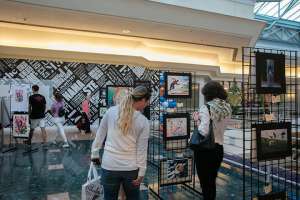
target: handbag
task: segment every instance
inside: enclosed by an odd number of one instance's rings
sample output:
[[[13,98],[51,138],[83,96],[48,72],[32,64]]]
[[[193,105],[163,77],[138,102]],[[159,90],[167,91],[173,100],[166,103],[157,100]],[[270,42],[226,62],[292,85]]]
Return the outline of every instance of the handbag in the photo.
[[[213,127],[213,122],[211,118],[210,117],[209,130],[208,135],[204,136],[200,134],[197,126],[195,126],[191,138],[189,142],[189,148],[195,151],[204,151],[211,150],[215,148],[215,141]],[[207,103],[206,106],[207,106],[210,116],[210,107]]]
[[[97,170],[93,162],[91,162],[89,171],[88,173],[87,182],[84,184],[82,186],[81,200],[104,200],[104,191],[103,187],[101,183],[101,177],[102,176],[98,175]]]
[[[62,106],[61,108],[59,108],[58,116],[60,117],[64,117],[65,115],[65,110]]]

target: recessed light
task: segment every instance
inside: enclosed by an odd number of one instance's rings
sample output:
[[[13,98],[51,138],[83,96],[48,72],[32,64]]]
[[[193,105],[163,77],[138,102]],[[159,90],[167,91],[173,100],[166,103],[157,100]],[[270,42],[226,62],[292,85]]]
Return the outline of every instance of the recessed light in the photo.
[[[122,33],[127,34],[131,32],[132,31],[125,29],[127,30],[122,30]]]

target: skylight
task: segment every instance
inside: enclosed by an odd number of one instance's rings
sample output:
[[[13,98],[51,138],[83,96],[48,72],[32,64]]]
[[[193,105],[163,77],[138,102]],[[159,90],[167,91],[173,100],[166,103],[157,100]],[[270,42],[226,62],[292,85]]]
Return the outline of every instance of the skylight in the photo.
[[[257,16],[258,15],[266,16],[273,17],[275,21],[277,19],[281,19],[293,21],[300,22],[300,0],[282,0],[279,2],[257,2],[255,5],[254,12]]]

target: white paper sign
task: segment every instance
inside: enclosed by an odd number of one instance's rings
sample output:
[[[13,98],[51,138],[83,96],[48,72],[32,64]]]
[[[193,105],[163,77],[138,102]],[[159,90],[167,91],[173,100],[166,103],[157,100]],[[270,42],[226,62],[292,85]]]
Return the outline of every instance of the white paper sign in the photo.
[[[30,85],[23,84],[21,85],[12,85],[11,88],[10,92],[11,96],[11,111],[14,112],[28,112],[28,101],[30,89]]]

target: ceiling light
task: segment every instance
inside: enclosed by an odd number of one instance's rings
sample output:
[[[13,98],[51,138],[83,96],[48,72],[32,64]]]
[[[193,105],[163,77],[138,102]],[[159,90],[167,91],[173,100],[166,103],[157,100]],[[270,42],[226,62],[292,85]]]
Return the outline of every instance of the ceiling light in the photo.
[[[130,30],[124,29],[126,30],[122,30],[122,33],[127,34],[131,32]]]

